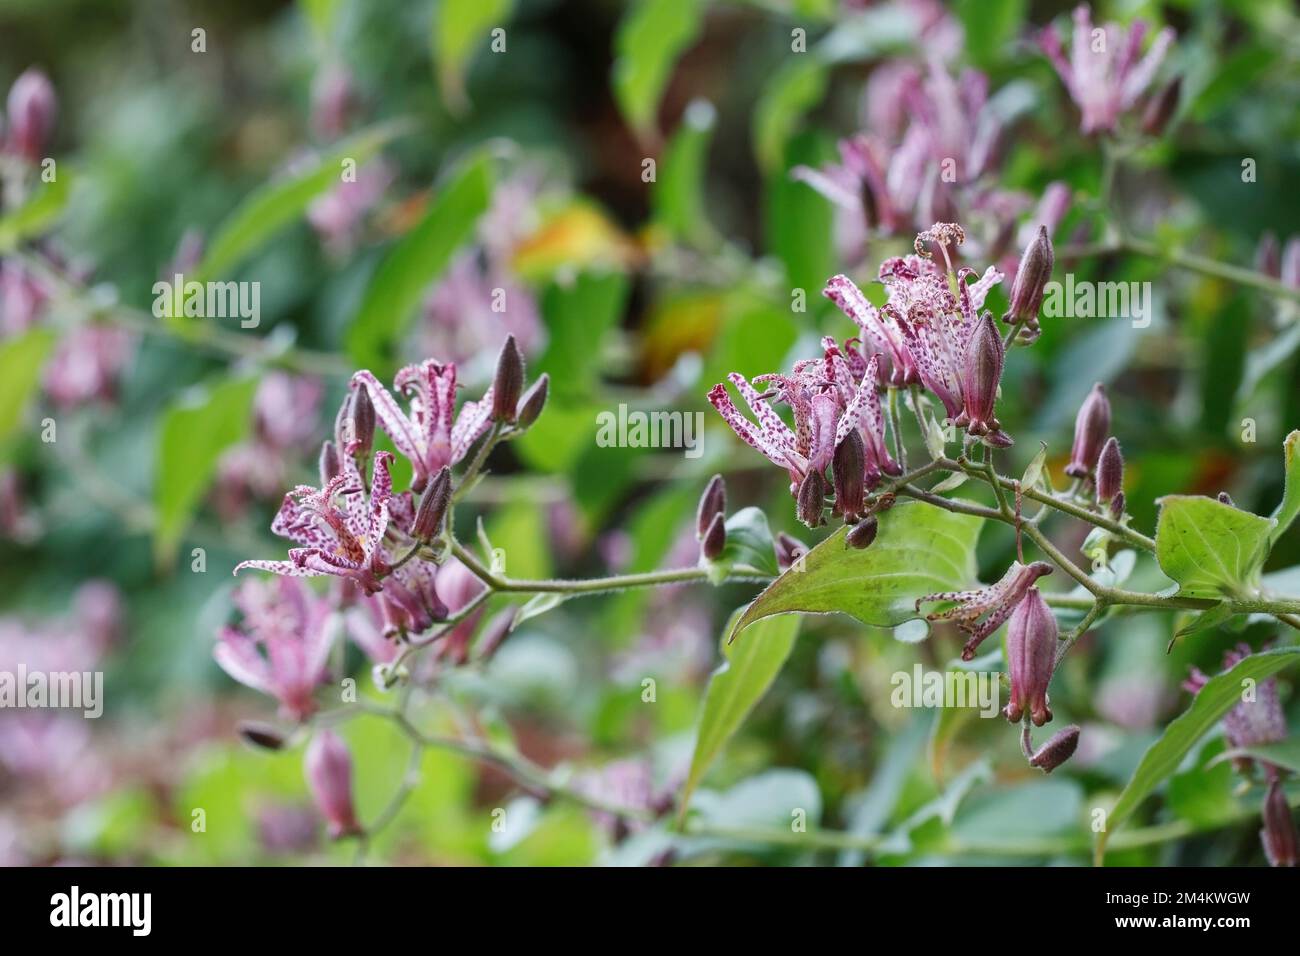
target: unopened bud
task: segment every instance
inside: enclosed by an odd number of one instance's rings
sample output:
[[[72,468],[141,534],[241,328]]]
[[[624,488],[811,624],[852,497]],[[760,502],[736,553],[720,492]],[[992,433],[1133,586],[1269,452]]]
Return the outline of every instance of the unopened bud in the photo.
[[[857,523],[846,535],[846,546],[860,550],[865,549],[873,543],[878,533],[878,518],[870,516]]]
[[[865,445],[858,428],[851,428],[845,437],[834,450],[832,462],[832,473],[836,511],[849,520],[862,512],[864,505],[865,481]]]
[[[499,647],[513,630],[518,613],[518,609],[512,607],[502,611],[492,618],[484,628],[476,646],[476,658],[481,661],[490,659]]]
[[[697,509],[697,538],[703,540],[713,521],[714,515],[725,514],[726,506],[726,497],[725,482],[721,474],[715,474],[710,480],[700,498]]]
[[[711,522],[701,540],[701,553],[706,560],[713,561],[720,557],[724,549],[726,541],[725,516],[720,513],[715,513]]]
[[[1260,833],[1261,841],[1270,865],[1276,867],[1294,867],[1298,866],[1297,834],[1292,815],[1280,778],[1276,776],[1270,781],[1268,791],[1264,802],[1262,815],[1264,826]]]
[[[808,552],[807,546],[802,542],[787,533],[782,531],[777,534],[775,541],[775,551],[778,569],[782,571],[786,570]]]
[[[1181,90],[1181,75],[1169,81],[1147,105],[1142,120],[1142,129],[1145,134],[1152,137],[1158,137],[1162,135],[1178,107]]]
[[[421,498],[412,527],[412,536],[417,540],[427,542],[438,535],[450,501],[452,481],[450,467],[444,466],[437,474],[425,490]]]
[[[1227,492],[1220,492],[1217,496],[1217,500],[1222,504],[1235,508],[1235,502]]]
[[[811,528],[819,527],[823,522],[823,508],[825,492],[825,480],[820,471],[809,471],[799,487],[797,495],[797,515],[800,521]]]
[[[1037,322],[1046,284],[1050,279],[1054,264],[1054,251],[1046,226],[1040,226],[1038,233],[1025,249],[1019,264],[1011,292],[1009,309],[1003,318],[1003,322]]]
[[[1003,713],[1012,724],[1019,722],[1027,710],[1035,726],[1041,726],[1052,719],[1047,693],[1054,666],[1058,633],[1057,621],[1037,588],[1031,586],[1012,614],[1008,627],[1006,648],[1010,681],[1010,699]]]
[[[1001,338],[993,322],[991,313],[985,312],[968,342],[964,360],[963,391],[964,415],[969,433],[980,437],[1000,432],[1000,426],[994,414],[994,406],[1003,371],[1005,353]]]
[[[519,403],[516,426],[521,429],[530,427],[537,419],[543,410],[547,400],[549,385],[549,375],[544,373],[524,394]]]
[[[1112,436],[1106,442],[1100,454],[1097,465],[1096,484],[1098,502],[1111,501],[1122,489],[1124,464],[1118,441]]]
[[[352,768],[351,759],[345,744],[332,730],[321,730],[316,733],[306,751],[304,762],[305,777],[318,809],[326,819],[331,837],[337,839],[344,836],[361,834],[361,827],[356,817],[352,794]]]
[[[492,416],[494,420],[509,424],[515,423],[518,417],[518,410],[524,379],[524,365],[513,335],[508,335],[499,354],[493,386],[493,407]]]
[[[351,405],[351,413],[354,440],[344,451],[363,461],[368,460],[373,447],[376,419],[375,410],[366,387],[358,387],[353,394]]]
[[[1046,773],[1050,773],[1073,756],[1077,748],[1081,729],[1076,725],[1070,725],[1055,733],[1033,756],[1029,762],[1031,766],[1041,769]]]
[[[319,459],[320,487],[325,488],[331,480],[340,473],[340,462],[337,447],[333,441],[327,440],[322,443]]]
[[[1065,470],[1068,475],[1078,478],[1087,477],[1096,463],[1102,447],[1109,434],[1111,421],[1111,410],[1103,383],[1096,383],[1082,404],[1076,418],[1074,438],[1070,463]]]
[[[279,751],[285,743],[285,737],[281,732],[271,725],[259,722],[245,721],[238,724],[238,733],[243,740],[253,746],[272,751]]]
[[[1116,521],[1121,521],[1125,512],[1125,493],[1121,490],[1112,498],[1109,510],[1111,518]]]
[[[38,69],[30,68],[17,78],[8,92],[9,148],[32,164],[40,163],[54,124],[57,107],[57,99],[52,85],[46,75]]]

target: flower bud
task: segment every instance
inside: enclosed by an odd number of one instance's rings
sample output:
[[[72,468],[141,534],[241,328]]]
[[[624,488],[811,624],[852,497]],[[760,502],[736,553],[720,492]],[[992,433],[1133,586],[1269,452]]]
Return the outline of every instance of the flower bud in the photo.
[[[547,401],[549,385],[549,375],[544,373],[524,394],[519,403],[516,426],[521,429],[530,427],[540,415]]]
[[[375,410],[367,389],[359,387],[353,394],[351,402],[351,411],[353,442],[345,449],[346,453],[356,456],[360,461],[367,461],[373,448],[376,419]]]
[[[352,769],[350,756],[344,742],[331,730],[322,730],[315,735],[307,749],[304,762],[305,777],[318,809],[327,821],[331,837],[337,839],[344,836],[361,834],[362,830],[356,817],[352,794]]]
[[[1262,815],[1264,827],[1260,832],[1261,840],[1268,861],[1272,867],[1294,867],[1298,866],[1297,835],[1291,811],[1279,776],[1273,776],[1264,802]]]
[[[1227,492],[1220,492],[1217,496],[1217,501],[1230,507],[1236,507],[1234,501]]]
[[[864,519],[854,526],[846,535],[846,546],[860,550],[865,549],[873,543],[877,535],[878,529],[878,520],[874,515]]]
[[[511,424],[517,421],[519,404],[524,380],[524,365],[513,335],[508,335],[499,354],[493,386],[493,407],[492,416],[495,421]]]
[[[1261,238],[1257,247],[1254,266],[1257,271],[1275,279],[1279,278],[1281,270],[1281,249],[1276,234],[1271,231],[1266,231]]]
[[[808,552],[807,546],[802,542],[787,533],[782,531],[777,534],[775,541],[775,550],[778,569],[784,571],[793,565],[804,555]]]
[[[1050,278],[1054,264],[1054,251],[1046,226],[1040,226],[1038,233],[1025,249],[1018,267],[1011,292],[1009,309],[1002,321],[1012,323],[1023,322],[1036,323],[1040,309],[1046,285]]]
[[[484,628],[476,646],[476,660],[483,661],[490,659],[514,628],[518,614],[518,609],[512,607],[502,611],[493,617]]]
[[[450,467],[444,466],[437,474],[423,493],[412,525],[412,535],[416,540],[427,542],[436,536],[439,532],[450,501],[452,480]]]
[[[697,509],[697,538],[703,540],[711,525],[715,515],[725,514],[726,504],[726,494],[724,478],[719,474],[715,474],[710,480],[701,496]]]
[[[1031,766],[1039,768],[1046,773],[1050,773],[1069,759],[1077,749],[1081,729],[1076,725],[1070,725],[1055,733],[1033,756],[1029,762]]]
[[[1160,137],[1164,132],[1170,120],[1176,111],[1179,103],[1181,90],[1181,75],[1167,83],[1148,103],[1142,119],[1142,129],[1145,134],[1152,137]]]
[[[714,514],[712,521],[701,539],[701,553],[706,560],[712,561],[720,557],[724,549],[726,541],[725,518],[721,512]]]
[[[8,94],[7,109],[9,124],[9,147],[16,153],[31,163],[36,164],[42,160],[44,151],[53,128],[57,107],[57,98],[48,77],[38,69],[29,68],[15,80]]]
[[[821,472],[814,470],[808,473],[800,485],[797,495],[797,515],[800,521],[811,528],[819,527],[823,522],[823,507],[825,492],[825,479]]]
[[[862,512],[864,506],[865,480],[865,445],[858,428],[851,428],[845,437],[834,450],[832,462],[832,473],[836,510],[848,520]]]
[[[1019,722],[1027,709],[1035,726],[1041,726],[1053,718],[1047,700],[1047,691],[1054,667],[1058,632],[1056,620],[1038,589],[1032,586],[1011,614],[1007,635],[1008,666],[1011,686],[1009,702],[1003,713],[1011,723]]]
[[[1122,519],[1125,512],[1125,493],[1121,490],[1115,495],[1111,501],[1109,510],[1110,516],[1113,520],[1118,521]]]
[[[1099,502],[1111,501],[1122,489],[1124,462],[1117,439],[1112,436],[1106,442],[1098,459],[1096,479],[1097,498]]]
[[[1001,430],[994,413],[994,406],[1003,370],[1005,353],[1001,338],[993,322],[991,313],[985,312],[968,342],[964,358],[963,387],[964,413],[969,434],[982,437]]]
[[[253,746],[272,751],[279,751],[285,743],[285,737],[281,732],[271,725],[259,722],[245,721],[238,724],[238,733],[243,740]]]
[[[1076,418],[1074,438],[1070,463],[1065,470],[1068,475],[1078,478],[1087,477],[1096,463],[1102,447],[1110,432],[1111,410],[1103,383],[1096,383],[1081,406]]]
[[[333,441],[327,440],[322,443],[319,459],[320,487],[325,488],[331,480],[340,473],[340,462],[337,447]]]

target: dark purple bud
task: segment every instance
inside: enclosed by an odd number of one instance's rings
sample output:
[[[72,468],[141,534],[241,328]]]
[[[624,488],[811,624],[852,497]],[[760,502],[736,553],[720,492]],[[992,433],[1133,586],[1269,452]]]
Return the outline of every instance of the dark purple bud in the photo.
[[[352,794],[352,765],[350,756],[344,742],[331,730],[321,730],[316,733],[306,751],[304,762],[305,777],[317,807],[326,820],[331,837],[337,839],[344,836],[361,834],[361,827],[356,817]]]
[[[493,407],[492,416],[495,421],[511,424],[517,421],[519,404],[524,381],[524,364],[513,335],[508,336],[499,354],[493,386]]]
[[[825,493],[825,480],[820,471],[809,471],[800,486],[797,495],[797,515],[800,521],[811,528],[819,527],[823,522],[823,508]]]
[[[1292,814],[1279,775],[1271,779],[1263,807],[1262,815],[1264,826],[1260,832],[1261,840],[1268,861],[1272,867],[1294,867],[1298,866],[1297,835]]]
[[[1010,618],[1007,635],[1008,668],[1010,679],[1010,700],[1003,713],[1011,723],[1019,722],[1027,709],[1035,726],[1041,726],[1053,718],[1048,705],[1047,690],[1052,676],[1058,639],[1058,627],[1054,616],[1037,588],[1031,587],[1016,607]]]
[[[1111,518],[1116,521],[1120,521],[1125,513],[1125,493],[1121,490],[1112,498],[1109,510]]]
[[[1261,238],[1256,250],[1255,265],[1255,270],[1275,279],[1280,278],[1281,266],[1281,249],[1276,234],[1268,230]]]
[[[319,459],[320,483],[321,488],[326,487],[331,479],[338,475],[341,471],[337,447],[332,441],[327,440],[322,443]]]
[[[1122,489],[1124,465],[1122,454],[1117,439],[1111,436],[1106,442],[1098,458],[1096,480],[1097,497],[1099,502],[1111,501]]]
[[[285,736],[273,726],[261,722],[243,721],[238,726],[238,732],[241,738],[250,745],[263,749],[274,751],[280,750],[285,742]]]
[[[878,520],[874,515],[864,519],[854,526],[846,535],[846,546],[861,550],[870,546],[876,538],[878,530]]]
[[[775,551],[778,568],[782,571],[786,570],[808,552],[807,545],[785,532],[778,532],[775,542]]]
[[[858,428],[852,428],[835,449],[832,462],[832,473],[836,510],[848,520],[862,512],[864,505],[865,483],[865,445]]]
[[[968,420],[967,429],[971,435],[983,436],[999,432],[1000,426],[994,414],[994,406],[1004,366],[1004,349],[1001,338],[993,322],[991,313],[986,312],[978,321],[978,325],[968,342],[963,366],[963,395],[965,416]]]
[[[544,373],[524,394],[519,403],[516,426],[521,429],[530,427],[541,414],[547,400],[549,385],[549,375]]]
[[[32,164],[39,163],[44,157],[44,151],[53,128],[57,109],[57,99],[52,85],[46,75],[38,69],[30,68],[16,79],[8,94],[7,109],[9,124],[9,147]]]
[[[725,518],[722,513],[715,513],[710,524],[701,540],[701,553],[706,560],[713,561],[720,557],[725,547],[726,539]]]
[[[1076,725],[1070,725],[1055,733],[1030,759],[1030,765],[1050,773],[1073,756],[1077,748],[1081,729]]]
[[[725,514],[726,506],[726,492],[724,478],[719,474],[715,474],[710,480],[700,498],[697,509],[697,538],[702,540],[708,531],[716,515]]]
[[[1227,492],[1220,492],[1217,496],[1217,500],[1222,504],[1235,508],[1235,502]]]
[[[351,403],[351,412],[353,441],[345,450],[362,461],[368,461],[373,448],[376,419],[375,410],[367,389],[359,388],[354,391]]]
[[[1147,105],[1142,120],[1142,129],[1145,134],[1152,137],[1161,137],[1178,107],[1181,93],[1181,75],[1169,81]]]
[[[452,483],[450,467],[444,466],[437,474],[422,495],[412,527],[412,535],[416,540],[428,542],[439,533],[450,502]]]
[[[1081,406],[1076,418],[1074,438],[1070,463],[1065,470],[1068,475],[1078,478],[1087,478],[1098,459],[1102,446],[1109,435],[1111,419],[1111,410],[1103,383],[1096,383]]]
[[[1040,225],[1038,233],[1025,249],[1018,267],[1011,292],[1009,309],[1002,320],[1009,323],[1037,321],[1046,285],[1051,276],[1054,264],[1054,250],[1045,225]]]

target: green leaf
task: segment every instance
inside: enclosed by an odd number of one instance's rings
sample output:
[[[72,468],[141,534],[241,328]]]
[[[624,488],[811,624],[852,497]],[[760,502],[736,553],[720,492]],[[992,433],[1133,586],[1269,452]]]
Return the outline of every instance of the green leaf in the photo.
[[[40,383],[42,369],[57,340],[56,334],[50,329],[37,327],[0,343],[0,442],[6,441],[20,424],[24,410]]]
[[[70,190],[68,173],[65,166],[52,182],[42,183],[39,188],[23,205],[0,218],[0,251],[11,251],[23,240],[46,230],[63,211],[66,206]]]
[[[1032,489],[1036,487],[1045,474],[1045,467],[1047,452],[1047,446],[1046,442],[1040,442],[1040,448],[1023,473],[1020,486],[1024,489]]]
[[[914,601],[927,593],[965,588],[976,579],[975,548],[984,519],[955,513],[921,503],[903,503],[880,515],[878,536],[869,548],[858,550],[845,546],[846,527],[841,527],[805,555],[802,572],[790,568],[770,585],[746,608],[731,633],[732,641],[755,622],[771,616],[790,613],[847,613],[868,625],[891,627],[918,616]]]
[[[778,571],[775,559],[775,546],[765,513],[757,507],[746,507],[729,517],[725,522],[726,534],[726,544],[722,554],[714,565],[723,572],[719,577],[725,577],[725,572],[734,565],[748,565],[775,576]]]
[[[536,364],[535,374],[549,373],[551,377],[551,395],[569,398],[588,397],[593,390],[601,367],[601,350],[604,336],[621,318],[629,290],[628,278],[620,272],[586,272],[549,284],[542,295],[541,310],[548,335],[546,350]]]
[[[451,109],[459,111],[469,106],[465,88],[465,76],[469,62],[476,48],[491,29],[505,26],[512,14],[513,0],[437,0],[432,36],[432,51],[443,101]]]
[[[658,106],[676,60],[699,34],[702,24],[703,12],[697,0],[641,0],[632,7],[619,24],[614,42],[616,56],[613,67],[612,85],[615,98],[623,115],[638,137],[645,143],[655,138]]]
[[[1226,750],[1219,759],[1225,760],[1240,757],[1247,757],[1268,762],[1296,774],[1300,774],[1300,736],[1276,743]]]
[[[753,132],[754,148],[760,167],[765,171],[773,171],[780,164],[787,142],[795,132],[804,114],[821,100],[825,93],[829,78],[829,67],[817,58],[809,56],[797,56],[774,74],[766,83],[754,110]]]
[[[154,542],[156,559],[162,564],[169,561],[210,483],[222,451],[246,438],[251,426],[251,408],[258,381],[253,377],[222,381],[210,387],[185,393],[164,412],[159,426],[154,495],[157,519]]]
[[[479,218],[489,205],[493,183],[492,159],[485,153],[478,153],[437,193],[422,220],[388,252],[371,279],[358,313],[346,336],[347,351],[359,367],[387,368],[390,350],[404,335],[409,321],[426,290],[447,265],[458,248],[470,237]]]
[[[977,66],[986,69],[994,65],[1005,56],[1024,18],[1026,0],[959,0],[956,10],[963,26],[966,40],[965,49]]]
[[[281,230],[302,216],[313,200],[340,183],[345,160],[353,160],[358,167],[378,153],[382,146],[402,132],[403,124],[387,123],[355,134],[315,161],[285,177],[274,179],[255,190],[242,201],[214,233],[203,258],[189,279],[204,282],[227,274]]]
[[[1258,587],[1260,569],[1269,552],[1269,536],[1276,522],[1202,496],[1171,495],[1162,498],[1156,537],[1156,554],[1161,570],[1178,584],[1180,597],[1218,599],[1247,595]]]
[[[787,146],[784,164],[772,170],[765,180],[765,237],[768,249],[785,265],[788,288],[804,290],[810,302],[837,268],[833,240],[833,212],[830,202],[806,183],[791,179],[786,170],[798,164],[817,167],[835,156],[833,142],[820,134],[809,131],[796,136]]]
[[[1096,861],[1100,866],[1109,834],[1115,832],[1132,814],[1146,796],[1178,769],[1179,764],[1196,743],[1234,706],[1240,702],[1243,681],[1250,679],[1258,683],[1300,659],[1300,647],[1287,647],[1249,655],[1227,672],[1211,678],[1196,695],[1190,707],[1167,726],[1159,740],[1148,749],[1133,776],[1123,790],[1108,817],[1106,830],[1099,834],[1095,852]]]
[[[659,164],[657,182],[652,197],[656,220],[676,239],[698,247],[707,246],[716,238],[705,211],[705,184],[708,153],[716,120],[716,110],[707,100],[696,100],[689,104],[682,124],[673,135]]]
[[[724,644],[722,650],[725,660],[713,674],[707,687],[689,774],[681,796],[681,815],[685,815],[691,796],[711,764],[773,682],[793,648],[800,624],[798,618],[783,618],[760,623],[742,644]],[[730,633],[741,611],[732,615],[723,635]]]
[[[1290,432],[1284,441],[1284,465],[1285,481],[1283,498],[1271,516],[1277,523],[1270,536],[1270,542],[1274,543],[1290,526],[1300,513],[1300,435],[1300,430]]]

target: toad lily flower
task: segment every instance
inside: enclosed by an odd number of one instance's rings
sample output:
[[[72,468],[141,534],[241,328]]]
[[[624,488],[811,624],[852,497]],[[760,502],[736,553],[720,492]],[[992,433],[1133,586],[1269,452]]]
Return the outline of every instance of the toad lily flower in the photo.
[[[412,489],[419,491],[445,466],[453,465],[462,460],[473,445],[489,428],[493,406],[493,394],[490,388],[479,402],[465,402],[457,416],[454,411],[457,384],[455,365],[429,359],[418,365],[408,365],[397,373],[394,389],[410,397],[410,415],[403,413],[390,392],[367,370],[358,371],[353,377],[351,387],[365,389],[373,405],[379,422],[403,456],[409,459],[413,467]]]
[[[1084,3],[1073,12],[1074,25],[1069,61],[1065,55],[1061,39],[1054,27],[1050,26],[1041,33],[1040,43],[1082,113],[1081,130],[1084,134],[1113,130],[1121,114],[1133,108],[1151,82],[1174,37],[1174,32],[1167,28],[1161,31],[1143,58],[1141,48],[1148,24],[1138,19],[1127,32],[1117,23],[1108,23],[1099,28],[1094,28],[1089,7]]]
[[[1278,694],[1277,682],[1273,677],[1257,683],[1254,699],[1241,700],[1223,717],[1224,733],[1229,747],[1236,749],[1281,742],[1287,738],[1287,726]],[[1243,643],[1224,654],[1223,671],[1231,669],[1252,653],[1250,646]],[[1198,669],[1193,668],[1190,676],[1183,687],[1195,695],[1210,679]],[[1234,761],[1239,770],[1248,772],[1254,764],[1249,757]],[[1279,773],[1278,767],[1264,762],[1264,769],[1271,779]]]
[[[289,561],[252,560],[241,562],[234,571],[249,567],[295,577],[332,575],[354,580],[367,594],[382,590],[381,578],[390,570],[381,545],[389,523],[389,504],[392,494],[390,466],[395,457],[386,451],[375,454],[374,478],[367,503],[363,480],[352,458],[344,457],[341,462],[341,471],[320,489],[300,485],[287,494],[272,526],[272,531],[304,546],[289,550]]]
[[[926,615],[927,621],[954,620],[969,637],[962,650],[962,660],[972,660],[978,646],[1011,616],[1039,577],[1052,573],[1052,567],[1043,561],[1026,565],[1014,561],[1004,576],[995,584],[975,590],[959,592],[938,592],[918,598],[915,605],[918,612],[922,604],[942,601],[955,602],[956,606],[947,611]]]
[[[333,629],[327,625],[331,610],[327,601],[316,596],[300,581],[285,578],[275,581],[247,580],[236,589],[233,598],[242,615],[241,626],[222,628],[213,655],[218,664],[236,681],[278,699],[285,717],[302,720],[315,711],[313,692],[324,675],[326,662],[333,640]]]

